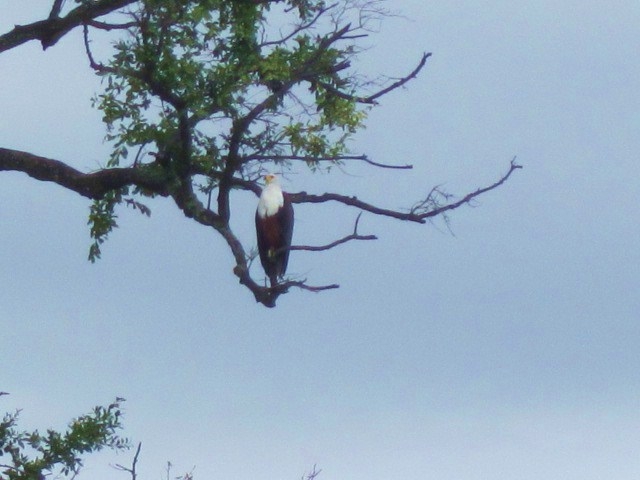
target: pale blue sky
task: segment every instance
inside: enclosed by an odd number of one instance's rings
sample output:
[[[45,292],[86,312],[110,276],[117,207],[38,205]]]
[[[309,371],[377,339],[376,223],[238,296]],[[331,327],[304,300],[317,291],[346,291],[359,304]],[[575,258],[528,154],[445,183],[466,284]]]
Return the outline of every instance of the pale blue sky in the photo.
[[[412,69],[423,51],[434,52],[420,78],[384,100],[353,147],[380,162],[414,163],[413,173],[349,168],[350,175],[292,176],[284,188],[314,192],[345,191],[393,208],[407,207],[437,183],[458,194],[496,180],[515,154],[524,168],[502,187],[452,215],[452,237],[442,223],[418,227],[363,215],[360,232],[379,234],[378,242],[352,243],[326,253],[292,253],[289,270],[315,283],[338,282],[342,289],[316,295],[295,291],[281,298],[275,310],[259,307],[232,274],[232,257],[216,234],[187,220],[164,198],[153,202],[150,220],[125,209],[99,263],[88,264],[88,201],[52,185],[38,183],[16,173],[0,174],[0,276],[0,327],[3,339],[0,390],[12,392],[0,402],[5,411],[21,406],[25,427],[62,427],[65,421],[117,396],[126,397],[126,435],[143,443],[139,478],[159,479],[167,459],[201,479],[296,479],[317,463],[325,480],[378,480],[399,478],[458,479],[637,479],[640,475],[640,309],[639,299],[640,81],[640,5],[636,2],[467,1],[431,2],[404,0],[391,4],[406,17],[387,19],[358,68],[397,76]],[[100,86],[88,69],[78,31],[44,54],[36,43],[0,55],[0,145],[62,159],[88,171],[105,160],[104,130],[88,99]],[[356,212],[328,205],[297,207],[296,243],[323,244],[349,232]],[[49,1],[0,1],[0,30],[47,15]],[[255,199],[247,194],[233,221],[236,230],[252,243]],[[106,464],[127,462],[130,456],[96,458],[79,478],[119,478]]]

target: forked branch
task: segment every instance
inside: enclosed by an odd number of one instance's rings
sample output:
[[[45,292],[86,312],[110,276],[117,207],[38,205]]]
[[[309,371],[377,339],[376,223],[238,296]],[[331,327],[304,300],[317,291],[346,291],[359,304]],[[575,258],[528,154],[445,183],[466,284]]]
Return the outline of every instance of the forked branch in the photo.
[[[377,240],[377,236],[373,235],[362,235],[358,234],[357,230],[360,218],[361,218],[362,212],[360,212],[357,217],[355,223],[353,233],[328,244],[320,246],[294,245],[288,248],[290,250],[319,251],[329,250],[337,246],[352,240]]]
[[[126,467],[120,464],[116,464],[115,467],[117,470],[129,473],[131,477],[131,480],[137,480],[137,465],[139,458],[142,443],[139,441],[132,463],[132,467]]]

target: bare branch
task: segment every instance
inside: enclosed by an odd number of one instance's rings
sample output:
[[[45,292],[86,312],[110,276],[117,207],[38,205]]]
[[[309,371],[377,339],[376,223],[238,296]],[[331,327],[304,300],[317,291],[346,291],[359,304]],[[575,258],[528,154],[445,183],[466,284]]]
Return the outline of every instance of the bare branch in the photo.
[[[320,85],[328,91],[341,98],[354,101],[365,104],[377,104],[376,100],[380,97],[402,86],[412,79],[415,78],[424,67],[428,58],[433,54],[430,53],[424,53],[417,67],[408,75],[399,79],[395,82],[387,87],[369,96],[356,96],[343,92],[340,90],[325,82],[320,82]]]
[[[310,291],[316,293],[322,291],[339,288],[339,284],[332,284],[320,286],[315,286],[307,285],[305,280],[301,281],[288,281],[278,285],[274,288],[278,289],[281,287],[286,287],[286,289],[281,293],[285,293],[290,287],[294,287],[299,288],[303,290]]]
[[[86,23],[86,24],[97,29],[108,31],[115,30],[122,30],[132,28],[137,26],[139,22],[129,22],[121,24],[115,24],[93,20]]]
[[[102,64],[95,61],[90,48],[90,42],[88,36],[88,28],[87,24],[83,24],[83,37],[85,49],[89,62],[91,68],[98,73],[113,72],[115,71],[112,68],[106,67]]]
[[[511,162],[509,170],[496,182],[486,187],[477,190],[468,194],[458,201],[433,209],[428,210],[412,209],[408,212],[404,212],[377,207],[369,203],[360,200],[354,196],[348,196],[332,193],[327,193],[320,195],[309,194],[305,192],[293,193],[289,194],[290,198],[293,203],[321,203],[334,201],[379,215],[419,223],[425,223],[428,218],[433,217],[467,204],[480,195],[496,188],[503,184],[511,175],[516,169],[520,169],[523,167],[515,163],[515,157]]]
[[[357,232],[358,224],[362,214],[362,212],[360,212],[357,217],[355,223],[353,233],[335,241],[329,244],[321,246],[315,246],[295,245],[288,248],[290,250],[318,251],[328,250],[346,242],[353,240],[377,240],[377,236],[373,235],[359,235]]]
[[[307,474],[305,475],[307,476],[303,476],[301,480],[313,480],[322,472],[321,468],[320,470],[317,469],[317,465],[314,464],[312,471]]]
[[[458,208],[463,205],[468,204],[477,197],[500,186],[507,181],[507,180],[515,170],[524,168],[522,166],[516,163],[516,156],[511,161],[509,170],[496,182],[486,187],[478,189],[475,191],[468,194],[461,199],[457,201],[441,207],[418,214],[420,218],[425,219],[439,215],[451,210]]]
[[[131,476],[131,480],[137,480],[137,473],[136,469],[141,448],[142,443],[139,441],[136,452],[133,459],[131,468],[125,467],[117,463],[115,466],[116,469],[121,471],[128,472]]]
[[[55,18],[59,17],[63,4],[65,0],[54,0],[54,2],[51,10],[49,15],[49,19]]]
[[[367,102],[370,103],[389,92],[398,88],[402,86],[410,80],[416,77],[425,65],[427,60],[432,54],[430,53],[424,53],[418,65],[410,74],[406,76],[401,78],[389,86],[372,95],[367,98]]]

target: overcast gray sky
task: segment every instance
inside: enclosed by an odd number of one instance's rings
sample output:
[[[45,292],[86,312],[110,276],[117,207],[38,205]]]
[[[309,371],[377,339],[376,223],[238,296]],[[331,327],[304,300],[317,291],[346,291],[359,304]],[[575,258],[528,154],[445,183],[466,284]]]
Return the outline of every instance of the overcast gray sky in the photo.
[[[390,208],[407,207],[437,183],[459,194],[494,181],[505,171],[514,154],[525,168],[499,189],[451,215],[452,237],[441,222],[425,226],[403,224],[364,215],[360,233],[378,233],[378,242],[352,243],[325,253],[292,252],[289,271],[314,283],[339,282],[341,289],[316,295],[293,290],[272,310],[258,306],[232,275],[232,258],[218,235],[184,218],[166,199],[153,200],[150,220],[124,209],[98,264],[88,264],[87,200],[14,172],[0,174],[0,327],[2,334],[0,389],[12,393],[0,400],[3,411],[21,407],[24,427],[62,427],[67,420],[117,396],[126,397],[126,436],[143,443],[139,478],[158,479],[168,459],[179,474],[192,468],[199,479],[297,479],[317,463],[325,480],[417,478],[442,479],[637,479],[640,475],[640,318],[639,286],[640,102],[640,4],[635,1],[448,1],[401,0],[389,5],[406,16],[386,20],[358,68],[397,76],[412,69],[423,51],[434,52],[420,78],[385,99],[353,146],[380,162],[415,164],[412,173],[351,168],[348,175],[291,176],[283,185],[290,190],[351,192]],[[64,160],[88,171],[106,159],[100,114],[90,108],[90,97],[101,87],[87,67],[79,31],[44,53],[36,42],[0,55],[0,145]],[[348,232],[356,215],[353,211],[327,205],[298,207],[295,243],[323,244]],[[0,1],[0,31],[47,16],[50,1]],[[106,464],[130,460],[122,455],[91,460],[81,478],[119,478]],[[251,244],[255,199],[247,195],[233,226]]]

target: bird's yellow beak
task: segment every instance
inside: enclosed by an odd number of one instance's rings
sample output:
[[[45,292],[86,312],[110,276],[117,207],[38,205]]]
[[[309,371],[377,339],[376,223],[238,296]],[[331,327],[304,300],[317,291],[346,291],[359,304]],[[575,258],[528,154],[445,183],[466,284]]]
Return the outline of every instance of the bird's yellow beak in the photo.
[[[275,175],[271,174],[267,174],[264,176],[265,184],[267,185],[271,183],[271,182],[275,180]]]

